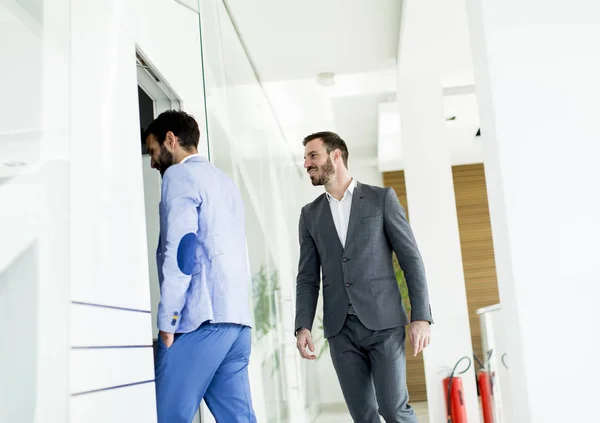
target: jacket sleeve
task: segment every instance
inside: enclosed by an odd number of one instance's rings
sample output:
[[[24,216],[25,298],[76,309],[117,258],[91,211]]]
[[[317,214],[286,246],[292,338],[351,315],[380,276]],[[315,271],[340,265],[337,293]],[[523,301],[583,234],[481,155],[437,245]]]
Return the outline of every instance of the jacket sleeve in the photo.
[[[301,212],[299,223],[299,232],[300,254],[296,287],[296,309],[295,330],[302,328],[311,330],[315,317],[320,287],[320,260],[315,242],[308,230],[305,223],[304,208]]]
[[[161,205],[161,211],[164,215],[164,224],[161,228],[161,238],[164,243],[164,255],[162,267],[163,281],[161,285],[161,298],[158,309],[158,327],[161,331],[173,333],[178,330],[181,317],[181,312],[185,305],[187,292],[195,266],[199,208],[201,204],[196,182],[183,165],[175,165],[170,167],[164,175],[162,184]]]
[[[425,268],[412,230],[407,220],[405,211],[392,188],[386,188],[384,202],[384,226],[386,234],[398,259],[400,266],[403,271],[407,284],[411,306],[411,321],[426,321],[433,323],[429,299]]]

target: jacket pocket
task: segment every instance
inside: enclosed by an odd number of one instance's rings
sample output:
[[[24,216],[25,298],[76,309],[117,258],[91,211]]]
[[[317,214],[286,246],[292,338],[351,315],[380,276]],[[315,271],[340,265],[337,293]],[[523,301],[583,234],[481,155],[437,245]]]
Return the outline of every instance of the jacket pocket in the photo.
[[[383,214],[379,214],[375,215],[365,216],[361,217],[361,221],[365,223],[372,222],[374,222],[382,220],[383,216]]]

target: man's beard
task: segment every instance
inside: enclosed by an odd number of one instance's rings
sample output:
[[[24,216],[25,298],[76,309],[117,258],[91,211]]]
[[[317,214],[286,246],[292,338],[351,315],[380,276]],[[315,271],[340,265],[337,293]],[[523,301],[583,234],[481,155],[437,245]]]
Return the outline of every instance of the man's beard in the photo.
[[[160,173],[162,177],[166,171],[173,163],[173,155],[163,146],[161,146],[161,149],[160,154],[156,162],[159,168]]]
[[[335,172],[333,164],[329,156],[326,163],[320,167],[312,166],[307,169],[307,173],[313,170],[318,171],[313,175],[310,176],[313,186],[325,185],[329,183],[331,179]]]

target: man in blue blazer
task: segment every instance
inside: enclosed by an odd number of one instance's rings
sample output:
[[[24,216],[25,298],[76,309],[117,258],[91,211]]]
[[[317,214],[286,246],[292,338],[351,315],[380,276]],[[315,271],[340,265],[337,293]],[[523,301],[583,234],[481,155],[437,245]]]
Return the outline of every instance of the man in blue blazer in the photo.
[[[217,421],[231,423],[256,422],[251,400],[247,367],[251,348],[250,278],[246,251],[244,206],[238,189],[229,177],[197,153],[200,132],[196,120],[185,112],[167,111],[158,116],[149,126],[144,135],[152,166],[160,172],[163,178],[160,208],[160,236],[157,259],[161,296],[158,312],[159,343],[155,367],[158,416],[158,423],[191,423],[203,397]]]

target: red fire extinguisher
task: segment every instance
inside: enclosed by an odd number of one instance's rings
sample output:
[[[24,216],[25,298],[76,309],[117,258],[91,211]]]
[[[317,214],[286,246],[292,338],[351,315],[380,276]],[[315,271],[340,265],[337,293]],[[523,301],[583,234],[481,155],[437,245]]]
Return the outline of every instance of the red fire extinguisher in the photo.
[[[493,409],[492,392],[492,384],[491,375],[489,371],[483,370],[478,371],[478,383],[480,394],[483,412],[483,417],[484,423],[494,423]]]
[[[443,385],[445,394],[447,414],[447,423],[467,423],[467,415],[464,400],[464,396],[462,380],[460,377],[455,376],[455,374],[463,374],[468,371],[471,366],[471,360],[467,355],[458,361],[454,367],[451,373],[447,378],[443,379]],[[456,373],[456,369],[463,360],[467,360],[468,364],[466,368],[459,373]]]
[[[477,374],[477,380],[483,413],[483,417],[484,423],[494,423],[493,406],[493,374],[489,368],[487,369],[475,355],[473,356],[478,363],[480,368]],[[489,350],[487,358],[489,364],[493,350]]]

